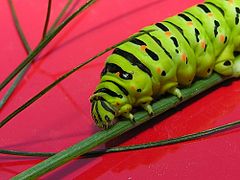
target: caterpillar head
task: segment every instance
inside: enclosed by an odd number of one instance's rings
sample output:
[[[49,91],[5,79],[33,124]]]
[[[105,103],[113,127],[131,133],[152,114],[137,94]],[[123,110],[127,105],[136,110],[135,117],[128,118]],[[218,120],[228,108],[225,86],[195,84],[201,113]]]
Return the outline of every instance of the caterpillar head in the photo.
[[[90,100],[92,104],[91,113],[94,120],[98,127],[105,129],[107,129],[109,128],[116,123],[116,119],[117,109],[112,104],[107,101],[102,97],[101,96],[97,96],[93,95],[90,99]]]

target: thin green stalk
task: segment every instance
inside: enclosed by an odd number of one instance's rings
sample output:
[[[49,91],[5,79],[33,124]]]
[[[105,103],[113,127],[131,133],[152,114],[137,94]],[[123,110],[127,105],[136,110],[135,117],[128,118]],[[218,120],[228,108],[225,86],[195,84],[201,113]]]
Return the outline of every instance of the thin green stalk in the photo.
[[[29,45],[23,32],[18,19],[16,13],[12,0],[7,1],[9,2],[10,9],[12,14],[14,23],[16,27],[17,31],[26,51],[26,52],[30,53],[31,51],[31,49]],[[7,101],[8,99],[12,94],[16,88],[17,86],[20,82],[29,68],[29,65],[22,70],[16,78],[11,86],[7,92],[3,97],[0,102],[0,109],[2,108]]]
[[[81,12],[87,8],[95,2],[97,1],[95,0],[90,0],[82,6],[77,10],[70,16],[64,21],[53,31],[44,38],[44,40],[40,42],[38,46],[33,50],[21,64],[11,73],[10,74],[0,85],[0,91],[18,74],[25,66],[33,61],[34,57],[36,57],[41,50],[59,33],[69,22]]]
[[[133,38],[141,35],[145,33],[143,32],[139,32],[141,33],[136,34],[125,40],[111,47],[110,47],[99,53],[97,55],[82,63],[68,72],[59,77],[58,79],[49,85],[48,86],[33,97],[6,117],[5,119],[0,122],[0,128],[2,127],[14,117],[19,113],[25,109],[37,100],[54,87],[59,83],[78,70],[85,65],[96,59],[98,57],[109,51],[118,46],[128,41]]]
[[[58,16],[53,23],[48,32],[49,33],[50,33],[54,30],[61,19],[69,7],[73,1],[74,0],[68,0],[68,1]]]
[[[7,91],[6,94],[5,93],[3,97],[0,101],[0,109],[3,108],[4,104],[5,105],[9,98],[12,94],[16,88],[23,78],[26,73],[30,67],[28,64],[25,68],[24,66],[24,69],[21,70],[16,78],[10,87]]]
[[[52,0],[48,0],[48,5],[46,18],[44,27],[42,35],[42,40],[45,38],[47,31],[49,23],[50,16],[51,12]]]
[[[12,150],[0,149],[0,154],[7,154],[12,155],[23,156],[38,157],[49,157],[57,153],[43,152],[36,152],[20,151]]]
[[[16,29],[18,33],[22,43],[23,43],[25,49],[27,53],[31,52],[31,49],[23,32],[21,26],[17,17],[17,16],[12,0],[8,0],[8,1],[12,15],[13,16],[14,24],[16,27]]]
[[[88,152],[94,148],[116,137],[149,120],[152,118],[146,112],[142,111],[134,114],[134,116],[136,123],[132,124],[129,120],[125,120],[120,121],[115,125],[109,129],[102,131],[96,133],[90,137],[54,155],[23,172],[14,177],[13,179],[33,179],[39,177],[76,158]],[[160,114],[176,106],[182,102],[187,100],[206,90],[215,85],[225,80],[227,80],[214,72],[208,79],[199,80],[192,84],[192,86],[181,90],[183,97],[182,101],[174,96],[170,96],[162,99],[156,102],[152,105],[155,116]]]
[[[203,131],[178,137],[176,138],[171,138],[166,140],[162,140],[153,142],[128,146],[123,146],[110,148],[104,149],[94,150],[86,153],[81,156],[83,158],[93,157],[101,155],[108,153],[123,152],[123,151],[138,150],[150,148],[163,146],[175,144],[179,143],[198,139],[215,134],[221,132],[229,130],[235,128],[239,127],[240,123],[240,120],[230,123]],[[20,151],[10,150],[0,149],[0,153],[5,154],[22,156],[41,157],[49,157],[54,155],[57,153],[47,152],[32,152]]]
[[[9,4],[11,12],[13,17],[14,23],[18,32],[20,38],[22,42],[27,53],[29,54],[32,50],[29,45],[23,32],[18,19],[16,13],[12,0],[9,0]],[[7,101],[14,91],[23,78],[30,66],[30,64],[29,64],[21,71],[20,72],[6,93],[0,101],[0,109],[5,105]],[[48,33],[52,31],[56,26],[59,21],[65,13],[68,8],[72,2],[72,0],[69,0],[60,13],[57,17],[50,29]]]

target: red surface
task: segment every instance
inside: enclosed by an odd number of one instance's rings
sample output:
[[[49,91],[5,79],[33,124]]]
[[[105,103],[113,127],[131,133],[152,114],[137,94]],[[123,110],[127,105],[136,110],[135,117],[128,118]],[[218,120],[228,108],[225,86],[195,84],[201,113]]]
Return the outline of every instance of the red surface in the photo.
[[[1,120],[7,115],[62,74],[104,49],[124,39],[144,26],[162,20],[166,17],[173,15],[192,5],[203,1],[199,0],[146,0],[142,1],[136,0],[100,0],[79,16],[51,42],[39,56],[17,90],[0,113]],[[77,160],[46,175],[43,179],[125,179],[232,179],[239,179],[240,145],[240,129],[235,129],[227,132],[217,134],[200,140],[158,148],[105,155],[94,159],[83,159]],[[42,98],[16,117],[0,130],[0,148],[33,151],[52,151],[56,152],[68,147],[98,131],[90,116],[90,108],[89,97],[99,80],[99,74],[103,65],[106,54],[82,69],[63,82]],[[236,80],[217,87],[213,90],[173,110],[110,142],[105,146],[124,145],[129,145],[169,138],[176,137],[190,133],[196,132],[240,119],[240,81]],[[26,57],[26,55],[13,23],[7,1],[0,1],[0,41],[1,45],[0,52],[0,82]],[[45,18],[47,4],[47,0],[14,0],[20,22],[31,46],[35,47],[40,39]],[[0,179],[8,179],[43,160],[39,158],[29,158],[6,155],[0,155]],[[52,22],[67,0],[53,1]],[[76,1],[75,8],[84,1]]]

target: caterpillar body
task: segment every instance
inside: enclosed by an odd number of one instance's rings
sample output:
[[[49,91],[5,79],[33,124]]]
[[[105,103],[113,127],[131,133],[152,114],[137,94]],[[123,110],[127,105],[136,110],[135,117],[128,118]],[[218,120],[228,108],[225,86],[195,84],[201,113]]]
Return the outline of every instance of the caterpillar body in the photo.
[[[150,103],[153,99],[165,93],[169,93],[181,98],[180,86],[189,86],[196,77],[202,78],[206,78],[214,71],[222,75],[240,77],[240,56],[235,52],[240,52],[240,0],[206,0],[204,3],[196,5],[175,16],[168,18],[162,22],[151,25],[139,30],[144,33],[118,46],[108,58],[101,74],[101,80],[90,100],[92,104],[91,113],[94,120],[99,128],[109,128],[115,123],[118,116],[122,116],[134,121],[134,117],[131,113],[132,107],[139,106],[145,109],[150,115],[154,114]]]

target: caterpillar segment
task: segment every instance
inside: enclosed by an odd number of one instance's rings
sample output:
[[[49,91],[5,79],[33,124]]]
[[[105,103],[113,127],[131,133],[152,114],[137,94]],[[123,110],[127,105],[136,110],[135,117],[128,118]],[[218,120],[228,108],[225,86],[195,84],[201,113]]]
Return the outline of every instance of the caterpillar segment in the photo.
[[[147,111],[150,116],[154,115],[151,105],[152,100],[166,93],[172,94],[181,99],[182,96],[180,88],[183,86],[190,86],[196,77],[201,78],[207,78],[214,71],[224,76],[230,76],[239,77],[240,75],[240,40],[240,0],[207,0],[202,4],[196,5],[178,14],[163,21],[141,29],[142,35],[134,38],[116,48],[106,61],[105,66],[101,74],[101,80],[90,100],[92,104],[91,114],[97,125],[101,128],[107,129],[117,122],[117,117],[122,116],[134,122],[134,117],[131,112],[134,107],[140,107]]]

